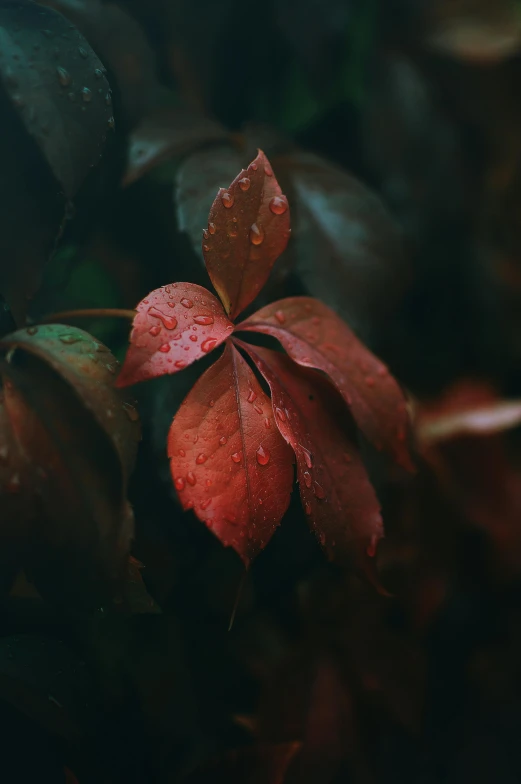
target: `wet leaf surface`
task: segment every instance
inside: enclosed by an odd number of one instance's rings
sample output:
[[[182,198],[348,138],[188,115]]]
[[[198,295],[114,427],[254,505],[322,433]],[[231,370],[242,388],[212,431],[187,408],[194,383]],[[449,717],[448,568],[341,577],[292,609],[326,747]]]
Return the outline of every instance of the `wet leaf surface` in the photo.
[[[263,152],[259,151],[258,155],[247,168],[242,170],[229,187],[220,189],[210,210],[207,229],[203,235],[203,252],[207,269],[213,284],[231,318],[234,318],[250,304],[264,285],[275,262],[286,247],[290,234],[290,219],[288,203],[279,186],[269,162]]]
[[[293,360],[301,365],[321,370],[327,374],[340,392],[365,436],[379,449],[384,449],[394,456],[398,463],[409,470],[413,468],[406,443],[408,435],[409,423],[404,397],[396,381],[390,374],[387,367],[364,346],[345,323],[333,311],[317,300],[305,297],[296,297],[278,301],[258,311],[236,327],[237,331],[246,330],[262,332],[278,339]]]
[[[176,373],[211,352],[227,338],[233,329],[233,324],[229,321],[216,297],[202,287],[189,283],[176,283],[154,290],[138,305],[130,340],[129,350],[117,382],[118,386],[125,386],[163,375]]]
[[[176,414],[168,435],[168,451],[173,481],[184,509],[192,509],[198,518],[206,524],[225,546],[232,546],[247,565],[259,551],[264,548],[273,534],[289,504],[293,478],[293,465],[291,451],[280,435],[276,426],[270,402],[249,366],[233,346],[228,343],[222,356],[196,383]]]
[[[240,347],[246,350],[270,386],[275,423],[295,454],[300,495],[306,519],[329,558],[345,564],[354,559],[361,571],[370,571],[368,557],[373,558],[383,531],[380,506],[363,465],[353,433],[353,424],[342,400],[326,379],[310,369],[298,368],[286,355],[240,343]]]
[[[91,168],[99,162],[113,112],[107,97],[110,92],[103,65],[81,34],[60,14],[33,3],[13,0],[2,4],[0,11],[0,78],[4,89],[30,136],[35,140],[66,197],[73,198]]]

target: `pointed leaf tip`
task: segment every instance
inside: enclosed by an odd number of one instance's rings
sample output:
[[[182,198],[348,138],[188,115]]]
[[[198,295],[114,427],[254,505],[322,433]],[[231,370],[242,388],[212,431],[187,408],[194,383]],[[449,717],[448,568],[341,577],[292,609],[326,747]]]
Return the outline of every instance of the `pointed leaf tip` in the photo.
[[[290,235],[290,215],[288,203],[274,175],[270,163],[260,149],[257,157],[234,180],[229,187],[220,189],[210,211],[208,226],[203,235],[203,252],[208,272],[230,318],[234,318],[252,302],[264,285],[276,260],[285,249]]]

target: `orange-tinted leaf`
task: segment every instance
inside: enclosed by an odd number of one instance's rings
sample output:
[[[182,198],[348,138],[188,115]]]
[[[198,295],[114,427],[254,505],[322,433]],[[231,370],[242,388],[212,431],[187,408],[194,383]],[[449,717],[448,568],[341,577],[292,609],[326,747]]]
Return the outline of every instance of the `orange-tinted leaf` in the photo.
[[[350,407],[358,425],[368,439],[379,449],[386,449],[405,469],[414,470],[406,443],[409,423],[404,397],[396,381],[389,373],[387,367],[372,354],[358,339],[347,325],[331,310],[318,300],[304,296],[281,300],[263,308],[239,325],[236,329],[262,332],[278,339],[291,357],[299,364],[321,370],[328,375]]]
[[[281,433],[295,453],[300,492],[305,514],[329,558],[345,562],[354,553],[358,562],[365,569],[367,565],[367,554],[375,555],[378,541],[384,535],[378,500],[369,480],[352,433],[352,421],[343,401],[325,378],[314,371],[296,366],[285,354],[251,346],[241,342],[241,347],[247,351],[270,386],[276,422]]]
[[[122,387],[160,376],[175,373],[209,353],[228,337],[233,327],[215,296],[200,286],[189,283],[176,283],[155,290],[139,303],[130,338],[130,345],[116,385]]]
[[[265,283],[275,261],[285,249],[290,233],[290,222],[289,207],[264,153],[260,151],[247,170],[242,170],[229,187],[220,189],[210,211],[208,227],[203,236],[203,251],[209,275],[230,317],[234,318],[252,302]]]
[[[232,546],[247,565],[270,539],[288,506],[293,478],[292,454],[275,425],[271,404],[250,367],[235,348],[229,342],[222,357],[200,378],[186,398],[174,419],[168,436],[168,452],[174,484],[185,509],[193,508],[195,513],[226,546]]]
[[[29,327],[10,334],[0,341],[0,349],[21,349],[39,358],[56,371],[72,388],[83,404],[92,414],[111,439],[126,470],[127,478],[133,468],[140,436],[139,416],[135,407],[118,392],[114,390],[113,383],[119,364],[106,346],[81,329],[54,324]]]

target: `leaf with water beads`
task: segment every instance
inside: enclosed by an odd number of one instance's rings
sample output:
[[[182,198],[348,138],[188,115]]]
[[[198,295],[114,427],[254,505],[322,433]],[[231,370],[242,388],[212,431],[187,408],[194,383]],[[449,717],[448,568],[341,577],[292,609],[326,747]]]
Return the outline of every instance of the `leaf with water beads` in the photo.
[[[367,556],[375,556],[378,541],[384,535],[378,500],[369,480],[353,435],[353,423],[342,399],[325,378],[313,370],[298,367],[284,354],[256,347],[237,341],[253,360],[270,387],[276,424],[282,435],[295,452],[300,493],[305,514],[321,545],[330,559],[343,563],[354,558],[361,571],[372,573],[373,567]]]
[[[236,327],[236,331],[245,330],[260,332],[276,337],[292,359],[300,365],[315,368],[327,374],[349,406],[358,425],[364,434],[377,448],[387,450],[398,463],[408,470],[414,470],[407,444],[410,425],[404,396],[398,384],[383,363],[365,347],[348,326],[329,308],[317,299],[306,297],[293,297],[275,302],[261,309]]]
[[[130,343],[121,373],[117,381],[117,386],[123,387],[149,379],[178,372],[209,353],[223,342],[233,330],[233,325],[226,316],[220,303],[215,296],[202,287],[189,283],[176,283],[153,291],[138,304],[130,339]]]
[[[230,318],[234,318],[250,304],[265,284],[274,263],[286,247],[290,234],[290,218],[287,200],[283,194],[264,153],[260,150],[254,161],[236,177],[228,188],[221,188],[210,210],[208,226],[203,235],[203,252],[208,272]]]
[[[278,432],[270,403],[252,370],[232,344],[228,343],[222,357],[201,376],[185,399],[174,419],[168,435],[168,452],[174,484],[184,509],[193,509],[198,518],[206,524],[225,546],[232,546],[247,565],[267,544],[288,506],[293,480],[293,463],[291,451]]]

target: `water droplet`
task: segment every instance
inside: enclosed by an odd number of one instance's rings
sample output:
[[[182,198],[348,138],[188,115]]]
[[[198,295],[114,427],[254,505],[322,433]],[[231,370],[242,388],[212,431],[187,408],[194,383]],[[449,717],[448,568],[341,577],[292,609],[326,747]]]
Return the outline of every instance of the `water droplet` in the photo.
[[[102,70],[97,68],[94,71],[95,78],[98,79],[102,78],[103,74]]]
[[[137,409],[131,404],[125,401],[122,406],[125,413],[130,421],[135,422],[139,420],[139,415]]]
[[[164,343],[159,347],[159,351],[162,353],[168,353],[170,350],[170,344],[168,343]]]
[[[105,102],[107,106],[110,106],[112,103],[112,97],[110,92],[107,92],[105,96]]]
[[[12,96],[12,101],[14,105],[20,108],[22,108],[25,106],[25,102],[21,95],[17,94]]]
[[[231,458],[233,462],[237,463],[241,462],[241,452],[236,452],[231,455]]]
[[[208,225],[208,230],[211,235],[214,235],[216,232],[216,227],[214,223],[210,222]]]
[[[57,67],[56,71],[60,84],[64,87],[70,86],[72,79],[70,75],[66,69],[62,67]]]
[[[281,408],[276,408],[276,414],[279,419],[281,422],[285,422],[286,420],[286,416],[284,412]]]
[[[208,353],[212,351],[215,347],[217,344],[217,340],[212,338],[207,338],[201,345],[201,349],[204,353]]]
[[[111,116],[108,121],[108,124],[109,128],[113,130],[115,127],[115,120],[113,116]]]
[[[233,225],[229,227],[228,233],[228,237],[232,238],[236,238],[238,236],[238,232],[237,228],[233,223]]]
[[[82,100],[87,103],[91,101],[92,99],[92,93],[90,89],[86,87],[83,87],[80,92],[81,92]]]
[[[209,407],[214,407],[215,403],[215,401],[214,400],[210,400],[209,403]]]
[[[263,410],[261,406],[258,404],[254,404],[253,408],[257,413],[262,415],[263,414]]]
[[[159,325],[155,325],[149,329],[149,334],[150,334],[155,337],[159,335],[161,331],[161,327]]]
[[[256,223],[253,223],[250,229],[249,236],[250,241],[253,245],[257,246],[261,245],[264,240],[264,236],[265,236],[263,228]]]
[[[182,510],[187,511],[193,508],[194,506],[194,502],[191,500],[190,500],[185,503]]]
[[[256,163],[253,162],[248,166],[248,170],[253,172],[257,171],[258,167]]]
[[[193,320],[196,324],[205,326],[210,325],[214,323],[214,319],[213,316],[205,315],[196,315]]]
[[[86,59],[88,57],[88,53],[84,48],[80,47],[79,47],[78,51],[80,55],[83,59]]]
[[[186,454],[185,450],[181,449],[179,449],[178,452],[179,456],[184,457],[186,456]]]
[[[224,191],[221,195],[221,200],[224,206],[224,207],[228,209],[232,207],[234,203],[234,199],[233,195],[229,192],[228,191]]]
[[[247,177],[243,177],[245,178],[240,179],[238,183],[240,188],[243,192],[248,190],[250,188],[251,182],[249,178]]]
[[[252,390],[251,389],[247,398],[247,402],[252,403],[257,399],[257,394]]]
[[[59,339],[62,343],[67,344],[73,344],[78,342],[81,340],[80,336],[79,336],[75,334],[70,333],[66,334],[59,335]]]
[[[385,377],[388,373],[388,369],[384,366],[383,365],[379,367],[377,372],[378,376],[383,377]]]
[[[311,453],[306,448],[302,447],[301,447],[305,462],[308,469],[310,469],[313,467],[313,463]]]
[[[277,310],[274,315],[276,319],[280,324],[284,324],[286,319],[285,316],[284,312],[280,310]]]
[[[204,464],[207,460],[208,459],[207,457],[204,453],[202,453],[197,456],[195,461],[197,465]]]
[[[370,376],[367,376],[365,380],[367,385],[370,387],[373,387],[375,382],[374,383],[374,378]]]
[[[270,419],[266,418],[265,417],[264,424],[267,430],[268,429],[271,427],[271,423]]]
[[[205,482],[206,487],[210,487],[212,485],[212,481],[211,479],[207,479]]]
[[[51,38],[53,37],[53,33],[52,31],[48,29],[44,29],[43,31],[42,29],[42,34],[44,34],[47,38]]]
[[[307,471],[303,473],[304,482],[307,488],[310,488],[312,483],[312,479],[310,474]]]
[[[209,236],[209,231],[207,229],[203,229],[203,238],[206,240],[208,240]]]
[[[304,508],[305,514],[309,516],[311,513],[311,506],[309,502],[307,500],[304,505]]]
[[[34,327],[29,327],[27,330],[28,335],[32,336],[36,335],[38,330],[37,327],[32,326]]]
[[[312,320],[312,324],[316,326],[319,326],[321,322],[319,317],[313,317]]]
[[[169,330],[175,329],[178,323],[176,318],[172,316],[164,314],[158,309],[154,307],[149,307],[148,312],[152,317],[157,318],[161,321],[164,327]]]
[[[267,465],[270,460],[270,451],[266,450],[261,446],[259,446],[256,452],[256,458],[259,465],[263,466]]]
[[[194,304],[192,300],[186,298],[182,298],[179,303],[184,307],[188,309],[192,308]]]
[[[376,555],[378,540],[378,536],[375,534],[373,534],[370,541],[369,545],[368,545],[366,550],[367,554],[369,557],[373,557]]]
[[[286,198],[283,196],[276,196],[271,199],[269,204],[269,208],[272,213],[276,215],[281,215],[285,213],[288,208],[288,204]]]
[[[313,491],[315,495],[319,500],[323,500],[326,496],[326,494],[324,490],[321,485],[315,482],[315,483],[313,487]]]
[[[211,503],[212,501],[211,497],[210,499],[207,499],[202,502],[201,502],[200,506],[202,510],[206,510]]]
[[[193,487],[196,483],[196,479],[195,474],[191,471],[187,473],[186,480]]]
[[[182,369],[186,367],[187,363],[186,361],[182,360],[177,360],[174,364],[178,369]]]
[[[209,251],[210,250],[210,246],[206,244],[203,244],[203,250],[205,253]]]
[[[195,342],[197,342],[198,338],[198,336],[194,334],[191,334],[189,337],[190,341]]]
[[[321,546],[325,546],[326,542],[326,537],[324,532],[323,531],[319,533],[318,538]]]
[[[222,436],[219,440],[219,445],[224,446],[227,442],[227,438],[226,436]]]
[[[181,477],[177,477],[179,478],[176,478],[174,483],[176,490],[181,491],[185,488],[185,480]]]
[[[270,177],[273,176],[273,170],[272,170],[270,165],[266,164],[264,168],[265,174]]]

